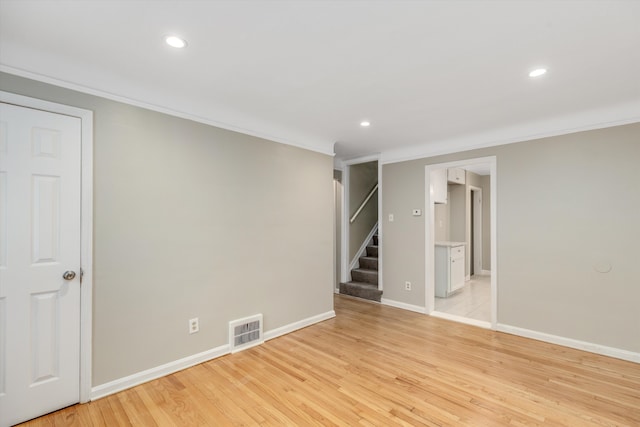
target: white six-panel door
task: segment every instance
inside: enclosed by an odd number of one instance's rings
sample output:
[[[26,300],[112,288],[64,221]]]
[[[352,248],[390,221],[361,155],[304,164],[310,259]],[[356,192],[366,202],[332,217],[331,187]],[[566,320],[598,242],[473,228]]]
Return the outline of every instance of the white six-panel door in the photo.
[[[81,161],[81,122],[78,118],[0,103],[0,427],[11,425],[75,403],[79,401],[80,314],[80,229]]]

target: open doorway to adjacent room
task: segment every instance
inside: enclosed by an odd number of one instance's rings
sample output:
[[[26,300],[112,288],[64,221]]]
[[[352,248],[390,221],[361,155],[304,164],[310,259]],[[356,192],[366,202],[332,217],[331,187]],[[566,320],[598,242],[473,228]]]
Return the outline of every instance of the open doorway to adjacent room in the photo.
[[[495,251],[495,157],[431,165],[425,167],[426,195],[425,219],[426,245],[426,307],[430,314],[480,326],[495,328],[497,315],[497,285]]]

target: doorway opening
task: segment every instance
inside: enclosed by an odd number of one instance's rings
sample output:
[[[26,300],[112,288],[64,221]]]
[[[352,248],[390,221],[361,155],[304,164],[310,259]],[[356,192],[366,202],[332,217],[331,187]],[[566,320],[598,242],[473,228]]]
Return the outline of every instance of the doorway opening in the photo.
[[[495,329],[497,322],[497,276],[495,211],[496,207],[496,157],[487,157],[425,166],[426,195],[425,200],[426,305],[428,314],[478,326]]]

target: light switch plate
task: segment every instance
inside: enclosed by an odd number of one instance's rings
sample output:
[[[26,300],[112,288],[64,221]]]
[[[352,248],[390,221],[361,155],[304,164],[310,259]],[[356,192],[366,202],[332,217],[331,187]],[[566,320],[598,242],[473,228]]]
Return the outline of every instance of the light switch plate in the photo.
[[[388,217],[389,222],[393,222],[394,220],[394,214],[389,214]]]
[[[412,214],[414,216],[421,216],[422,212],[421,209],[413,209]]]

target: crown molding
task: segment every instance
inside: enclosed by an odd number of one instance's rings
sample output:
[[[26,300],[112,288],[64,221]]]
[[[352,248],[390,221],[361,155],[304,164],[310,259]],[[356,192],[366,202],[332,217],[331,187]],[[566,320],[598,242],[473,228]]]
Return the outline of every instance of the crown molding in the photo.
[[[382,151],[380,162],[384,164],[395,163],[484,148],[521,142],[550,137],[623,125],[640,122],[640,100],[631,102],[577,113],[555,118],[516,125],[481,133],[471,134],[459,137],[392,150]]]
[[[227,130],[232,131],[278,143],[324,154],[334,157],[334,141],[316,141],[310,142],[308,137],[304,143],[297,142],[285,135],[289,133],[285,129],[278,135],[267,133],[230,123],[218,121],[210,117],[201,116],[167,107],[163,105],[158,105],[112,93],[103,90],[66,81],[45,75],[9,66],[4,64],[0,64],[0,72],[6,73],[75,91],[146,109]]]

